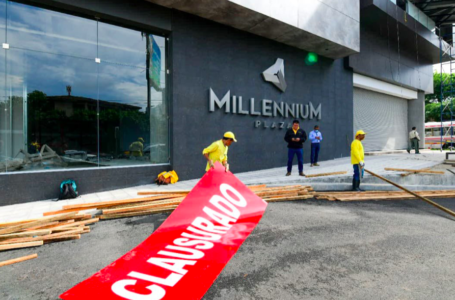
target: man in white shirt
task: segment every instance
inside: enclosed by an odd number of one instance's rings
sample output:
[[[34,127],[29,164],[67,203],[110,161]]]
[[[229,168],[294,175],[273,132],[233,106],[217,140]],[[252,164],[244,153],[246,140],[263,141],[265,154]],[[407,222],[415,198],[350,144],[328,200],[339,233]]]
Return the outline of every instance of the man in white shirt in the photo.
[[[319,127],[317,124],[315,127],[314,125],[314,130],[310,132],[309,137],[309,138],[311,142],[311,167],[315,166],[319,166],[318,161],[318,156],[320,148],[320,143],[322,140],[322,135],[320,131],[319,132]]]
[[[416,127],[413,127],[411,131],[409,133],[409,138],[410,142],[408,143],[408,147],[407,152],[410,153],[411,149],[413,149],[415,150],[415,154],[420,154],[419,149],[419,144],[420,138],[418,132],[416,131]]]

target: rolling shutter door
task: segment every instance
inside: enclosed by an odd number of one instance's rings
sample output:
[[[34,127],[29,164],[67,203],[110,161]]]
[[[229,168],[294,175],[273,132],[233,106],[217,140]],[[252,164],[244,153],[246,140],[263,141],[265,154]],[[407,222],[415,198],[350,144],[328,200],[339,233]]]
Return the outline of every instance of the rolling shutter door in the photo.
[[[372,91],[359,88],[354,88],[354,134],[357,130],[362,129],[367,133],[365,139],[362,143],[365,151],[388,150],[407,149],[408,137],[407,127],[408,125],[408,100]]]

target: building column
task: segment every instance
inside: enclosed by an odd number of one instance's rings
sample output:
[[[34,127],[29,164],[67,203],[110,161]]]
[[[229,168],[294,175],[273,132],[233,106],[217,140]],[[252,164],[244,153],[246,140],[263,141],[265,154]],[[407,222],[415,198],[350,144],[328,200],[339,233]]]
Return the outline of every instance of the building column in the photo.
[[[417,131],[420,135],[421,139],[419,144],[420,148],[425,148],[425,95],[423,91],[418,91],[418,99],[413,99],[408,101],[408,132],[411,131],[412,127],[416,127]]]

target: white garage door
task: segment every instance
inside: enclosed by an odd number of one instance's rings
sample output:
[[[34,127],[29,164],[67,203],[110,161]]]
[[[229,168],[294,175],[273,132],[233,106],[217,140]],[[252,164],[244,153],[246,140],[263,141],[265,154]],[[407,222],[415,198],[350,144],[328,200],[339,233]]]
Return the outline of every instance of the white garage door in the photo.
[[[367,134],[363,143],[365,151],[406,149],[407,145],[407,138],[408,132],[407,128],[408,120],[408,100],[396,97],[359,88],[354,88],[354,132],[360,129],[364,130]]]

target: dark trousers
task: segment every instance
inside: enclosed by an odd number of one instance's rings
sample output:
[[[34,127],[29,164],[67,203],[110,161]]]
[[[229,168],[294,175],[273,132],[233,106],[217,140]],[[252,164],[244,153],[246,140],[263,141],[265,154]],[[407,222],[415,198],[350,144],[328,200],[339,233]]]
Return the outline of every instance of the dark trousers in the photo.
[[[292,167],[293,161],[294,156],[297,155],[298,163],[299,173],[302,173],[303,171],[303,149],[301,148],[298,149],[288,148],[288,162],[287,171],[290,172],[292,171]]]
[[[361,167],[360,166],[359,164],[355,164],[353,165],[354,173],[354,180],[360,180],[360,178],[363,178],[364,174],[364,169],[359,168]],[[360,169],[361,169],[361,173],[360,174]]]
[[[318,161],[318,156],[320,149],[320,143],[312,143],[311,146],[311,164],[316,164]]]
[[[419,140],[416,138],[412,138],[414,139],[411,139],[409,144],[408,145],[408,151],[410,151],[412,149],[416,150],[415,151],[415,153],[419,153]]]

